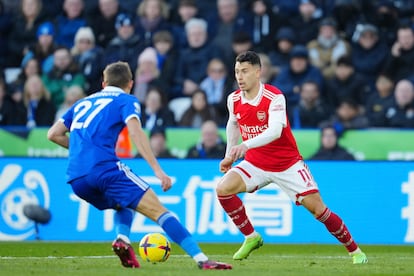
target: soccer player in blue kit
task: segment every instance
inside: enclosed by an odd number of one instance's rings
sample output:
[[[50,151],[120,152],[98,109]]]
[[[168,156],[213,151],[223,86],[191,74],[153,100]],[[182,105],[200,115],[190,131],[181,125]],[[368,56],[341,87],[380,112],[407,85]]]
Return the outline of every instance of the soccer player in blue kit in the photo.
[[[130,136],[143,158],[148,162],[156,177],[160,179],[163,191],[169,190],[171,186],[171,178],[163,171],[151,150],[148,139],[140,123],[140,105],[136,97],[129,94],[133,85],[132,74],[129,65],[124,62],[118,62],[107,65],[103,73],[103,90],[78,101],[50,128],[47,135],[49,140],[61,146],[69,149],[67,176],[67,181],[71,186],[75,194],[100,210],[109,209],[114,209],[117,236],[112,245],[113,250],[119,257],[123,266],[138,269],[139,265],[129,238],[131,225],[136,211],[158,223],[171,239],[176,243],[189,255],[194,259],[200,269],[231,269],[232,265],[211,260],[203,253],[187,229],[178,221],[176,217],[163,206],[154,192],[147,183],[135,174],[123,163],[116,157],[115,150],[116,141],[120,132],[126,124]]]

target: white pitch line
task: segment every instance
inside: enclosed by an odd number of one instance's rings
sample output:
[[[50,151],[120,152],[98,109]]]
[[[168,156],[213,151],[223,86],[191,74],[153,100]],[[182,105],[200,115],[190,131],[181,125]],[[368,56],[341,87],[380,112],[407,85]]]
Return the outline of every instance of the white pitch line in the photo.
[[[14,256],[0,256],[0,260],[19,260],[19,259],[23,260],[27,259],[30,260],[53,259],[104,259],[119,258],[114,255],[106,255],[104,256],[60,256],[62,257],[56,256],[47,256],[43,257],[27,256],[18,257]],[[266,257],[284,259],[302,259],[306,258],[313,259],[347,259],[351,257],[347,256],[320,256],[310,255],[306,256],[300,255],[266,255]],[[393,257],[393,259],[402,260],[414,260],[414,256],[403,256],[399,257]],[[186,255],[170,255],[170,258],[190,258]],[[209,255],[210,257],[215,258],[221,258],[225,255]],[[376,259],[381,257],[370,256],[369,259]]]

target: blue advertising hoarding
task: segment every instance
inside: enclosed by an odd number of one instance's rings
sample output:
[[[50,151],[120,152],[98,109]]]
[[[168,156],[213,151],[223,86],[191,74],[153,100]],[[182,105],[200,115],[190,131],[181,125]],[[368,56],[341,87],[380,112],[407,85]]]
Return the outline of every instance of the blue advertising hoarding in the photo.
[[[319,187],[324,200],[331,210],[342,217],[357,242],[368,244],[414,244],[414,162],[323,162],[309,161],[308,164]],[[41,239],[55,241],[111,241],[115,235],[112,210],[99,211],[74,195],[69,185],[65,183],[66,159],[51,159],[1,158],[0,163],[0,206],[1,210],[0,231],[0,240],[32,240],[36,237],[34,224],[24,215],[22,210],[24,205],[30,203],[38,204],[50,210],[52,217],[48,224],[39,226]],[[151,184],[165,206],[173,211],[199,242],[242,242],[242,236],[223,211],[216,198],[214,189],[222,174],[218,170],[218,160],[159,160],[165,171],[173,177],[173,188],[167,192],[162,192],[158,181],[145,161],[138,159],[124,160],[138,175]],[[262,190],[255,193],[241,195],[246,204],[246,208],[256,228],[268,243],[338,243],[335,239],[303,207],[297,206],[273,183]],[[161,230],[156,224],[141,215],[137,214],[133,223],[131,238],[138,241],[145,233]]]

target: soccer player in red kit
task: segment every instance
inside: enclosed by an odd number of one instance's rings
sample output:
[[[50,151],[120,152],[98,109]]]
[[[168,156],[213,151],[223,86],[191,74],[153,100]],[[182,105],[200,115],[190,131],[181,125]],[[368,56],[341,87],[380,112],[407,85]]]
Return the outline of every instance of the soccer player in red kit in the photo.
[[[273,86],[260,83],[260,77],[261,65],[259,56],[255,52],[249,51],[237,56],[235,66],[235,76],[239,89],[229,95],[227,103],[229,112],[229,117],[226,128],[227,142],[226,155],[220,163],[220,171],[225,174],[218,184],[216,190],[219,201],[226,212],[245,237],[245,241],[239,250],[233,255],[233,259],[240,260],[247,258],[251,252],[263,245],[263,239],[253,226],[246,214],[243,203],[237,194],[245,192],[253,192],[271,183],[275,183],[298,205],[302,205],[319,221],[325,225],[329,232],[343,244],[352,258],[354,264],[361,264],[369,262],[366,256],[361,250],[353,239],[342,219],[334,213],[324,204],[315,181],[299,152],[287,118],[285,98],[280,90]],[[244,156],[244,160],[232,168],[233,163]],[[241,134],[242,143],[238,143]]]

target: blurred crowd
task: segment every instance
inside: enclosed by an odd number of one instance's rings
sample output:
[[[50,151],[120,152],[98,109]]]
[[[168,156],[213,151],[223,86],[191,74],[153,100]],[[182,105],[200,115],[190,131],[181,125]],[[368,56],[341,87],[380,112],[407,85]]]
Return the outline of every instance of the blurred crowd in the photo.
[[[408,0],[221,0],[212,1],[194,0],[19,0],[0,0],[0,126],[49,126],[77,100],[101,89],[101,74],[107,64],[120,60],[128,62],[134,74],[133,93],[142,104],[142,124],[148,131],[161,133],[168,127],[201,127],[207,120],[222,128],[227,121],[226,101],[227,95],[238,88],[234,78],[234,59],[240,53],[249,49],[259,53],[262,61],[262,81],[277,86],[286,96],[289,118],[293,129],[334,127],[338,134],[348,129],[383,128],[414,128],[414,1]]]

